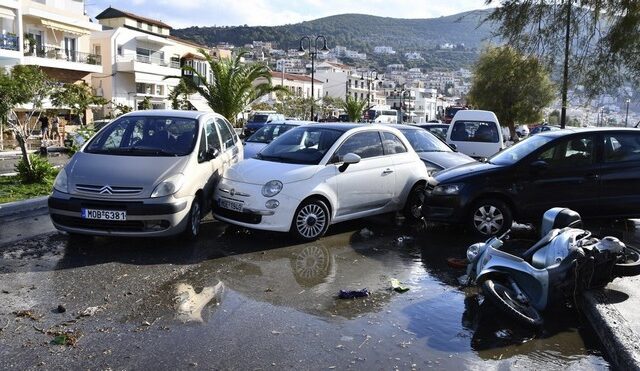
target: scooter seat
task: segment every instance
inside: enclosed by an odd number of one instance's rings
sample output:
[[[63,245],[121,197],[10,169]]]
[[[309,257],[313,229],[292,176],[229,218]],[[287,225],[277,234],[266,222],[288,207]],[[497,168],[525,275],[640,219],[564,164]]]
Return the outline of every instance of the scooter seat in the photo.
[[[545,246],[551,242],[561,231],[561,229],[552,229],[541,239],[530,248],[521,255],[522,259],[530,263],[532,258],[537,251]]]

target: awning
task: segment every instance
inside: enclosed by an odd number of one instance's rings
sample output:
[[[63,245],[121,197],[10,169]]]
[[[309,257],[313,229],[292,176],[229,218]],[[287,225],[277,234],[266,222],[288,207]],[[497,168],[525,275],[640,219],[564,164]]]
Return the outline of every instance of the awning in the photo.
[[[4,19],[14,20],[15,18],[15,12],[12,10],[8,8],[0,7],[0,18],[6,18]]]
[[[152,35],[143,35],[139,36],[134,37],[136,40],[151,43],[168,46],[172,46],[176,45],[174,42],[163,37],[156,36]]]
[[[194,99],[189,99],[189,101],[194,107],[198,111],[213,112],[213,111],[209,106],[206,101]]]
[[[54,30],[65,32],[70,34],[79,35],[88,35],[92,32],[90,30],[66,24],[45,19],[41,19],[41,24]]]
[[[148,83],[150,84],[167,83],[167,80],[164,80],[165,76],[164,75],[160,75],[140,72],[136,72],[134,73],[135,77],[135,82],[138,83]]]

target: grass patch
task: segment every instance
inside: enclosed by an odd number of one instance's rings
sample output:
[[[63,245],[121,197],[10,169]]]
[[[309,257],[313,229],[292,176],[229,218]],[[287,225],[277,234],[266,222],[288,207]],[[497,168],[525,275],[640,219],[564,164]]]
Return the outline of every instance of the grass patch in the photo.
[[[45,182],[26,184],[21,183],[17,176],[0,176],[0,203],[4,203],[23,200],[31,198],[43,196],[51,194],[53,182],[58,171],[57,169],[54,174],[45,178]]]

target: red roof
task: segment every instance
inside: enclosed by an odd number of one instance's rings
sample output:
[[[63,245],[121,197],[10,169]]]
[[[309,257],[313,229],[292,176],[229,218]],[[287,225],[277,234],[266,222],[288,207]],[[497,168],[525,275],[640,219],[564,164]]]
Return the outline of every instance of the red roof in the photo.
[[[311,77],[306,75],[294,74],[285,73],[277,71],[271,71],[272,78],[276,78],[281,79],[284,74],[284,79],[288,80],[299,81],[307,82],[311,82]],[[314,78],[314,83],[322,83],[324,82]]]

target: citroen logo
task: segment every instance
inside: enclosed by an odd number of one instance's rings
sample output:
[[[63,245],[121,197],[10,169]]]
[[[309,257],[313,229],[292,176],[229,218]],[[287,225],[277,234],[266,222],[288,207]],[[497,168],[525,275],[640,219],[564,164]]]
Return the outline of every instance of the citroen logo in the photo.
[[[99,193],[102,194],[113,194],[111,187],[108,185],[105,186],[101,188]]]
[[[229,192],[231,196],[235,196],[236,192],[234,188],[232,188]]]

